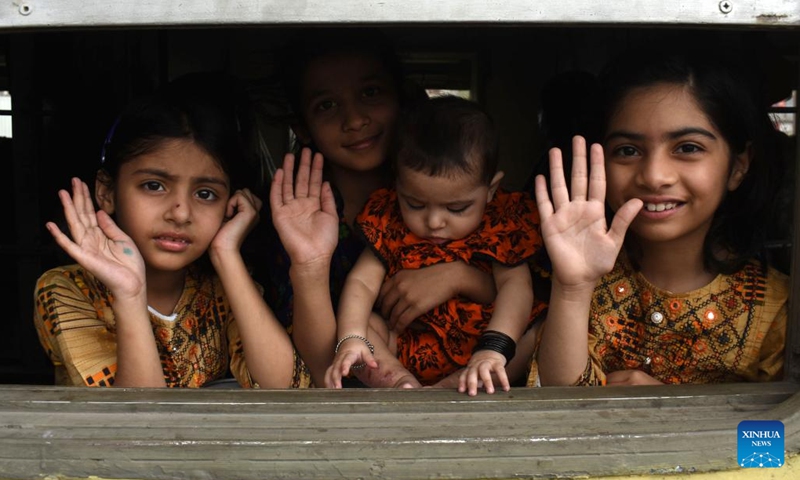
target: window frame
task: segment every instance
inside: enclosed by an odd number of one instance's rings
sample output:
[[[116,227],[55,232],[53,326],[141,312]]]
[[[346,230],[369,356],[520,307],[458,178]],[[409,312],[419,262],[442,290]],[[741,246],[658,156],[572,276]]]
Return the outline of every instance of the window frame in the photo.
[[[0,471],[13,478],[46,475],[159,478],[187,475],[191,472],[216,477],[262,478],[266,472],[275,477],[365,477],[420,478],[446,471],[451,478],[601,475],[695,472],[735,469],[736,424],[741,420],[771,419],[785,422],[787,454],[800,452],[800,312],[791,304],[784,383],[692,386],[516,389],[508,393],[470,397],[446,391],[203,391],[0,386]],[[106,3],[71,0],[20,1],[0,7],[0,32],[14,34],[59,29],[175,27],[256,25],[297,26],[320,24],[349,25],[430,25],[477,24],[485,26],[702,26],[706,28],[755,28],[795,32],[800,54],[800,11],[791,0],[751,0],[695,2],[637,1],[637,8],[618,3],[510,0],[489,5],[449,0],[434,3],[418,0],[377,2],[308,0],[301,7],[267,8],[273,2],[204,0],[181,4],[122,0],[109,9]],[[800,242],[793,242],[791,291],[800,292]],[[795,189],[794,210],[800,213],[800,189]],[[215,428],[221,435],[210,439],[208,431]],[[795,185],[800,185],[800,169],[796,169]],[[381,422],[392,422],[393,428],[384,428]]]

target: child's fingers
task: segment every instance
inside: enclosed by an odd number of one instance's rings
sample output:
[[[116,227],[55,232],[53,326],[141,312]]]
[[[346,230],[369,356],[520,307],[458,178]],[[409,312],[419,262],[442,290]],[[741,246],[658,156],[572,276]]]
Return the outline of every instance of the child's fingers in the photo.
[[[56,224],[52,222],[47,222],[46,227],[58,245],[74,259],[73,250],[72,250],[75,246],[74,242],[66,235],[62,232]]]
[[[417,311],[413,303],[408,305],[401,311],[396,308],[397,312],[392,311],[392,325],[391,329],[399,333],[405,330],[411,322],[420,316],[421,312]]]
[[[498,366],[494,370],[496,376],[501,388],[505,391],[510,391],[510,382],[508,378],[506,370],[504,366]]]
[[[308,193],[309,197],[316,198],[320,197],[322,187],[323,157],[321,153],[316,153],[313,157],[311,168],[309,183],[309,189]]]
[[[549,218],[553,213],[553,206],[550,200],[548,191],[547,190],[547,183],[545,178],[542,174],[535,177],[535,197],[539,213],[541,219]]]
[[[324,386],[327,388],[341,388],[341,377],[338,373],[338,368],[336,364],[330,366],[326,372],[324,379]]]
[[[284,205],[282,190],[282,183],[284,175],[284,172],[282,168],[278,168],[274,173],[269,195],[270,206],[272,211],[275,211]]]
[[[586,144],[584,138],[576,135],[572,140],[573,156],[573,160],[571,176],[571,196],[573,200],[586,200],[588,182],[587,157]]]
[[[552,198],[553,207],[556,211],[564,205],[569,203],[569,192],[567,188],[563,166],[562,154],[560,149],[554,148],[549,151],[550,169],[550,175]]]
[[[295,185],[295,191],[294,193],[296,198],[305,198],[309,196],[309,184],[311,164],[311,154],[309,149],[304,148],[301,153],[300,162],[298,167]]]
[[[75,207],[75,211],[79,220],[86,229],[97,226],[94,206],[90,197],[88,186],[78,178],[72,178],[73,192],[73,203]]]
[[[366,366],[366,367],[370,368],[375,369],[379,366],[373,354],[368,351],[363,355],[363,361]]]
[[[347,353],[342,359],[340,366],[337,372],[340,378],[349,374],[351,368],[354,364],[356,359],[356,355],[352,353]]]
[[[72,202],[75,208],[77,215],[82,218],[85,213],[85,203],[83,193],[82,182],[78,178],[74,177],[71,179],[72,197]]]
[[[589,200],[593,200],[601,202],[605,202],[606,188],[606,183],[604,157],[602,145],[596,144],[591,145],[590,168],[590,179],[588,196]]]
[[[85,235],[86,227],[77,211],[71,195],[66,190],[59,190],[58,195],[63,207],[64,214],[70,234],[75,242],[80,243]]]
[[[106,212],[101,210],[97,214],[98,225],[105,235],[112,241],[129,241],[132,243],[129,236],[117,226],[117,225]]]
[[[58,191],[58,196],[63,208],[65,217],[68,224],[77,223],[78,221],[78,217],[75,205],[71,196],[66,190],[62,189]]]
[[[261,209],[262,204],[263,204],[260,198],[247,188],[244,188],[238,192],[244,197],[249,205],[257,212]]]
[[[491,362],[482,362],[479,366],[479,377],[483,382],[486,393],[491,394],[495,392],[495,389],[492,376],[493,366]],[[478,392],[479,388],[476,382],[474,393],[475,396]],[[470,395],[474,395],[471,392]]]
[[[642,200],[636,198],[628,201],[619,208],[615,214],[608,235],[614,240],[617,245],[621,246],[624,240],[626,232],[630,225],[642,208],[643,204]]]
[[[294,200],[294,188],[293,184],[294,170],[294,165],[295,159],[293,154],[286,154],[284,161],[282,182],[281,184],[282,200],[284,204]]]
[[[469,381],[469,377],[472,371],[472,368],[464,368],[459,376],[458,385],[457,389],[459,393],[465,393],[467,390]]]

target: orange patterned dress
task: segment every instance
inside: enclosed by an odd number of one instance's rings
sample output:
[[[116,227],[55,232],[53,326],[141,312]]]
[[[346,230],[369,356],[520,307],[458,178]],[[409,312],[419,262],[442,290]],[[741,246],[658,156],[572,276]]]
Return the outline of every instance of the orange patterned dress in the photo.
[[[658,289],[633,268],[625,255],[621,255],[612,271],[603,277],[595,289],[591,305],[588,340],[589,358],[586,368],[575,385],[605,385],[607,372],[632,369],[640,370],[665,383],[713,383],[778,380],[782,377],[785,346],[789,285],[787,276],[754,260],[734,274],[718,276],[706,286],[691,292],[678,294]],[[529,386],[538,385],[538,365],[534,360],[528,382]]]
[[[78,265],[71,265],[50,270],[40,277],[36,285],[34,321],[42,345],[56,367],[56,383],[69,385],[102,386],[113,386],[117,369],[115,316],[112,308],[113,298],[109,290],[91,274]],[[225,376],[229,367],[242,387],[255,387],[246,366],[243,349],[232,313],[218,276],[204,274],[192,267],[187,274],[183,293],[175,309],[175,318],[171,319],[151,313],[151,322],[167,387],[201,387],[207,383]],[[309,377],[299,357],[295,356],[294,387],[308,386]]]
[[[539,232],[538,212],[532,200],[524,194],[497,192],[486,208],[482,222],[478,229],[465,238],[438,245],[413,235],[404,224],[394,190],[384,189],[374,192],[356,221],[357,227],[375,253],[387,269],[387,278],[404,269],[416,269],[445,262],[462,261],[491,275],[493,261],[508,266],[517,266],[531,259],[543,245]],[[493,308],[492,304],[480,304],[458,296],[416,319],[397,339],[397,352],[401,363],[425,385],[433,384],[466,365],[479,338],[492,316]],[[534,319],[544,310],[545,304],[535,300],[530,319]]]

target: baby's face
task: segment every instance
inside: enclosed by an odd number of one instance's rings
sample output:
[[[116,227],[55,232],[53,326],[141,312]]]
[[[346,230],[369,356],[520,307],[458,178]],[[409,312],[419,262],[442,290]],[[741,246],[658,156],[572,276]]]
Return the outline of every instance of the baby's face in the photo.
[[[433,176],[404,167],[398,167],[396,185],[400,210],[404,221],[410,231],[419,237],[438,244],[466,237],[480,225],[486,205],[491,200],[493,193],[489,186],[479,178],[477,174],[464,173],[442,176]]]

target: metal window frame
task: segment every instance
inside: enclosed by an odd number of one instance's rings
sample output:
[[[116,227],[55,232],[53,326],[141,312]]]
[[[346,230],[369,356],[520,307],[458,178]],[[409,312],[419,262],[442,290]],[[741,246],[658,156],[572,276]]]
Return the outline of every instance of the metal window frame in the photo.
[[[0,394],[0,474],[10,478],[28,478],[51,475],[151,478],[200,477],[275,478],[420,478],[446,475],[450,478],[495,478],[696,472],[735,469],[736,424],[743,419],[778,419],[786,424],[786,449],[791,455],[800,452],[800,334],[798,309],[793,307],[787,351],[787,381],[766,385],[739,384],[708,386],[516,389],[509,393],[470,398],[450,392],[324,391],[185,391],[2,386]],[[503,2],[398,0],[379,2],[353,0],[292,2],[207,0],[172,3],[154,0],[124,0],[113,2],[65,0],[20,0],[0,6],[0,32],[15,33],[70,29],[274,25],[278,26],[349,25],[383,25],[588,26],[644,26],[772,29],[796,32],[800,27],[800,3],[788,0],[753,1],[717,0],[667,2],[651,0],[625,2],[508,0]],[[800,292],[800,242],[793,242],[792,291]],[[795,193],[795,211],[800,212],[800,194]]]

